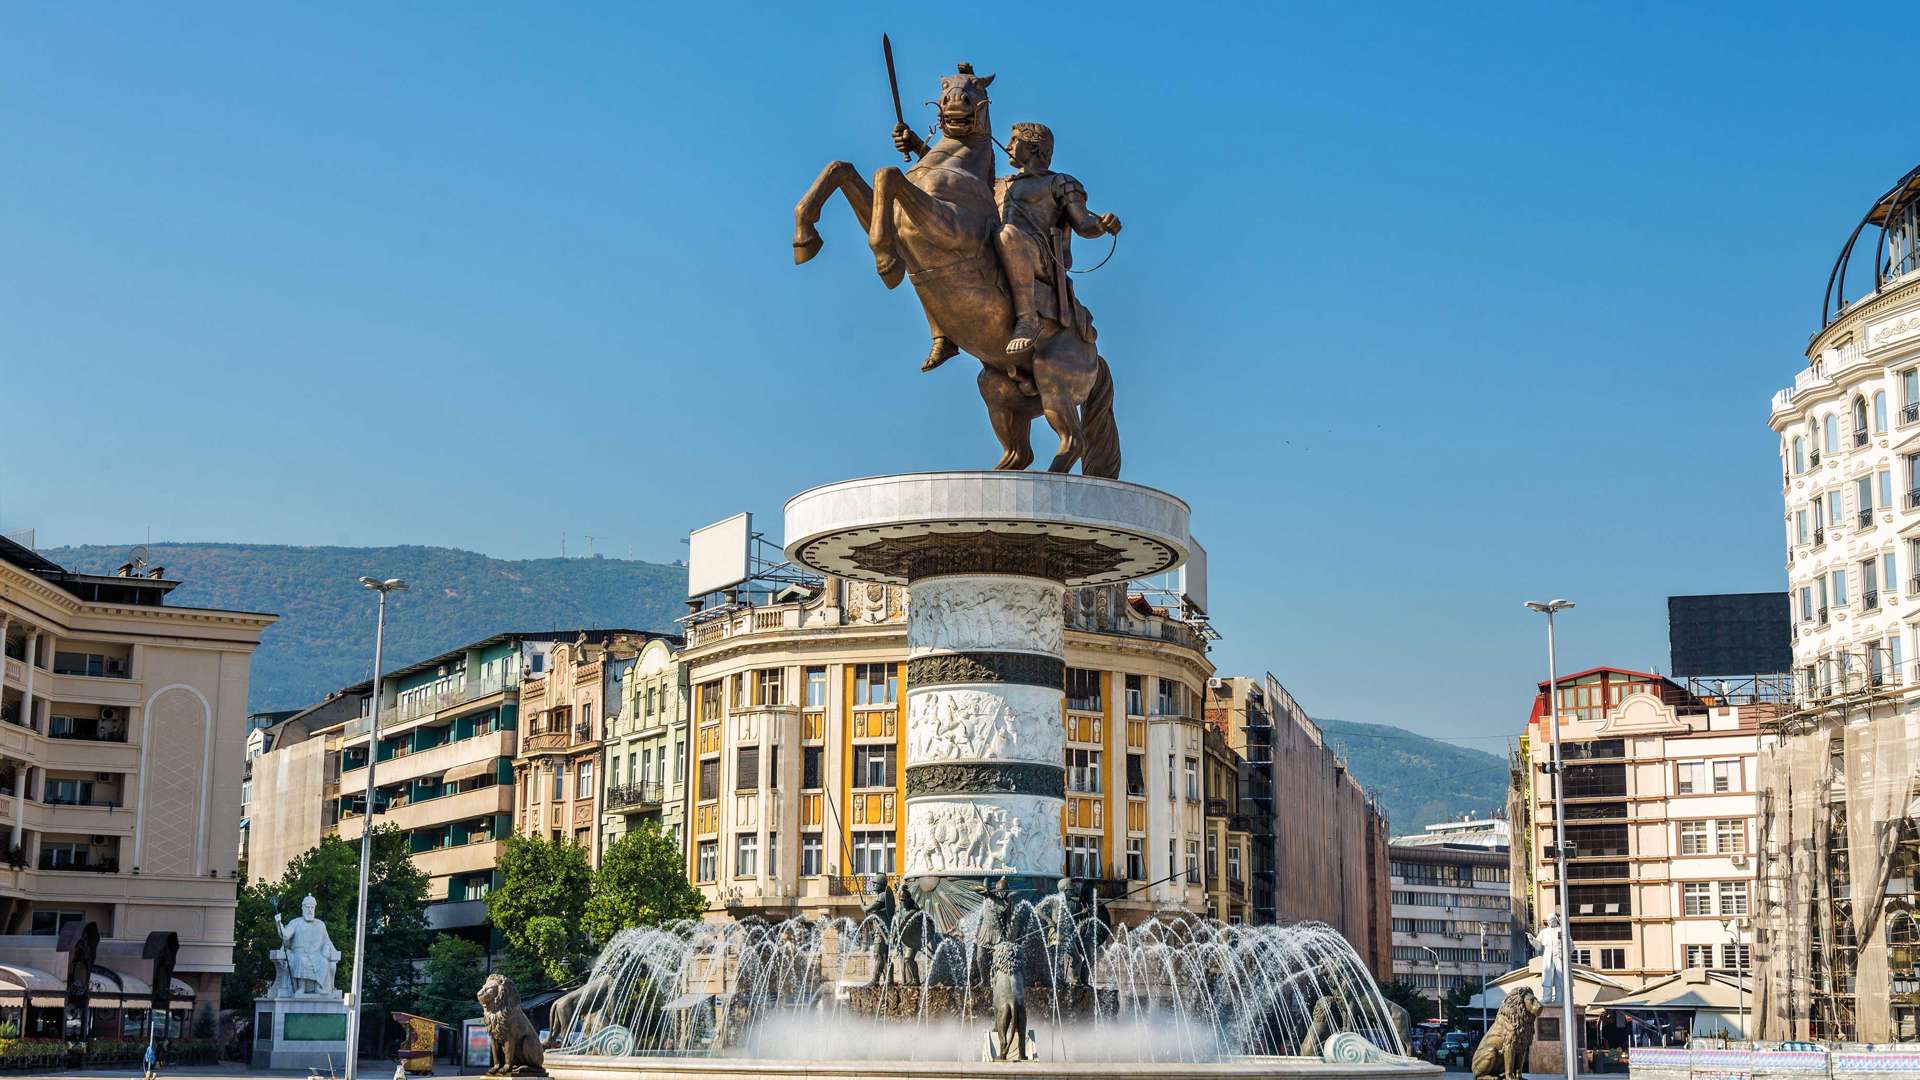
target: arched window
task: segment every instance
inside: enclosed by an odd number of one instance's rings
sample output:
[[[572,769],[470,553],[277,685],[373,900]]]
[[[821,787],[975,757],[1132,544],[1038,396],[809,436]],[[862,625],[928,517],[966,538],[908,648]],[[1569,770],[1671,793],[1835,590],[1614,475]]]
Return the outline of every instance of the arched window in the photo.
[[[1800,436],[1795,436],[1792,441],[1792,466],[1794,474],[1799,474],[1806,471],[1805,439]]]
[[[1829,413],[1824,420],[1824,449],[1827,454],[1833,454],[1838,453],[1839,448],[1837,416]]]
[[[1857,396],[1852,401],[1853,433],[1853,445],[1857,447],[1866,445],[1869,434],[1866,403],[1864,398]]]
[[[1888,426],[1887,398],[1884,390],[1874,393],[1873,405],[1874,431],[1882,433],[1887,432]]]

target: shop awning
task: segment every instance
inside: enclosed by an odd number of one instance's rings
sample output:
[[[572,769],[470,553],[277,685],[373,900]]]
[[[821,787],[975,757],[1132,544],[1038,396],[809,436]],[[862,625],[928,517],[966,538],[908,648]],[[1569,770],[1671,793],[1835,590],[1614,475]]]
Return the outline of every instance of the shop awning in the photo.
[[[36,1007],[58,1008],[65,1005],[66,986],[64,979],[42,969],[11,963],[0,963],[0,1004],[26,1004]],[[95,1006],[111,1008],[146,1008],[151,1002],[151,987],[147,980],[96,964],[90,974],[90,994]],[[172,998],[191,1000],[194,993],[189,985],[175,977],[170,986]]]
[[[1605,1007],[1610,1010],[1655,1011],[1680,1011],[1703,1010],[1718,1012],[1734,1012],[1742,1008],[1742,999],[1751,991],[1743,986],[1744,980],[1731,974],[1689,969],[1668,977],[1648,983],[1635,993],[1605,1002]]]
[[[453,784],[472,779],[492,775],[496,767],[496,759],[491,758],[460,765],[447,770],[442,779],[443,784]]]

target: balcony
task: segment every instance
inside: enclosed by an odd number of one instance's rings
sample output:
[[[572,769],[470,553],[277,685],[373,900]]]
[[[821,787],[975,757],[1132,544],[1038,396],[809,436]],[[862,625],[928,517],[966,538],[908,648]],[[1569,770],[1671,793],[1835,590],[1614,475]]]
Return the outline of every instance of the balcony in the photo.
[[[1809,461],[1811,468],[1817,468],[1821,462],[1821,451],[1817,448],[1810,450]]]
[[[1910,424],[1920,421],[1920,400],[1903,406],[1899,415],[1901,425]]]
[[[524,753],[536,753],[566,751],[572,744],[572,733],[565,731],[549,731],[530,734],[525,738]]]
[[[1816,527],[1813,532],[1813,546],[1817,548],[1824,545],[1826,536],[1824,527]]]
[[[1879,606],[1879,595],[1877,591],[1867,591],[1862,593],[1861,600],[1861,607],[1863,611],[1870,611],[1877,610]]]
[[[1817,616],[1817,620],[1820,624],[1824,625],[1828,624],[1830,620],[1828,607],[1823,606],[1818,609]]]
[[[1858,528],[1868,528],[1872,527],[1873,521],[1873,513],[1871,509],[1862,509],[1857,512],[1856,520]]]
[[[1870,439],[1870,432],[1864,429],[1856,430],[1852,433],[1852,443],[1855,448],[1866,447]]]
[[[659,808],[664,800],[664,783],[646,781],[626,785],[610,786],[606,793],[607,809],[631,812],[642,812]]]

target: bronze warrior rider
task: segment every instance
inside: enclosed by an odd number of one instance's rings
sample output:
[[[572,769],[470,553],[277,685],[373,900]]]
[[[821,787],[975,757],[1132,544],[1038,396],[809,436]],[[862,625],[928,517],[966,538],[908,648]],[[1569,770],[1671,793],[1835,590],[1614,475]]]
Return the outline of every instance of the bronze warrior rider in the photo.
[[[1012,126],[1007,152],[1015,173],[995,180],[995,198],[1001,223],[993,238],[1008,282],[1016,321],[1004,350],[1009,359],[1002,368],[1027,395],[1038,393],[1033,380],[1015,359],[1029,353],[1041,331],[1040,317],[1046,317],[1063,328],[1072,327],[1090,344],[1096,337],[1089,312],[1076,301],[1067,271],[1072,265],[1069,230],[1089,239],[1122,231],[1116,214],[1095,215],[1087,208],[1085,187],[1071,175],[1050,171],[1054,136],[1045,124],[1024,122]],[[959,351],[928,315],[933,344],[921,371],[932,370]],[[903,151],[924,153],[927,147],[910,128],[899,124],[894,131],[895,146]]]

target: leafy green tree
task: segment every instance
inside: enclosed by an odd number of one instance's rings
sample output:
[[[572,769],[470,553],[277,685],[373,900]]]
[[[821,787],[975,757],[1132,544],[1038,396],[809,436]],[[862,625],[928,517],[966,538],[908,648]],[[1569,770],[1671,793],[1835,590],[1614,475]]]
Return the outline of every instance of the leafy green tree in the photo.
[[[568,982],[584,970],[589,958],[589,941],[582,926],[591,887],[591,873],[584,848],[564,841],[517,835],[506,840],[498,865],[502,884],[487,895],[490,922],[505,938],[509,958],[516,961],[508,970],[539,976],[531,985],[514,976],[524,995],[541,983],[552,985]]]
[[[1475,982],[1463,982],[1448,992],[1445,999],[1445,1016],[1449,1030],[1471,1028],[1477,1025],[1479,1011],[1470,1007],[1469,1003],[1474,996],[1479,993],[1479,984]]]
[[[335,982],[344,991],[352,978],[360,843],[329,835],[317,846],[295,858],[280,881],[248,886],[241,892],[236,929],[236,993],[250,1000],[265,991],[273,972],[265,952],[280,945],[273,921],[276,907],[283,920],[297,917],[307,894],[316,898],[316,916],[327,924],[333,942],[342,955]],[[362,982],[366,1001],[393,1008],[409,1008],[413,1002],[413,959],[425,955],[431,939],[425,911],[429,878],[412,863],[405,835],[394,826],[375,826],[369,876],[368,965]]]
[[[592,876],[590,896],[584,911],[584,928],[594,944],[603,947],[618,931],[631,927],[651,926],[699,916],[705,909],[705,897],[686,880],[685,863],[678,846],[651,821],[623,836],[604,851],[600,868]]]
[[[477,943],[454,934],[440,934],[428,950],[424,982],[418,994],[417,1009],[421,1014],[457,1028],[462,1020],[480,1014],[476,995],[485,978],[484,949]]]

